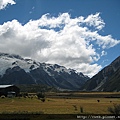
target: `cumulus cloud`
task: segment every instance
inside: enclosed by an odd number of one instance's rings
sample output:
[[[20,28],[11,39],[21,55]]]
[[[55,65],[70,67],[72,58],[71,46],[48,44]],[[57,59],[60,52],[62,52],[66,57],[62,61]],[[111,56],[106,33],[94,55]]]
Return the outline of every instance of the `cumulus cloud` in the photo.
[[[8,4],[12,4],[10,5],[16,4],[14,0],[0,0],[0,10],[5,8]]]
[[[26,57],[36,54],[36,52],[42,49],[47,47],[49,45],[49,41],[46,40],[42,35],[41,31],[37,30],[34,31],[34,27],[33,29],[30,29],[30,28],[26,26],[22,26],[17,20],[13,20],[13,21],[5,23],[2,25],[0,25],[0,51],[12,53],[16,53],[24,56],[28,56]]]
[[[63,13],[58,15],[58,17],[51,16],[50,14],[46,14],[41,17],[40,19],[36,20],[30,20],[27,24],[23,25],[16,20],[14,20],[7,22],[2,25],[0,25],[0,51],[2,52],[6,52],[13,53],[21,55],[25,57],[29,57],[33,58],[42,62],[54,63],[66,66],[68,68],[72,68],[84,73],[85,74],[90,76],[90,77],[97,73],[101,68],[101,66],[95,63],[100,59],[102,55],[108,54],[104,51],[120,43],[120,40],[113,39],[111,35],[109,35],[103,36],[99,34],[99,31],[103,29],[105,25],[104,21],[100,18],[100,13],[92,14],[85,18],[86,17],[80,16],[75,18],[71,18],[70,14],[66,13]],[[99,47],[99,51],[101,51],[102,52],[97,53],[97,47]]]

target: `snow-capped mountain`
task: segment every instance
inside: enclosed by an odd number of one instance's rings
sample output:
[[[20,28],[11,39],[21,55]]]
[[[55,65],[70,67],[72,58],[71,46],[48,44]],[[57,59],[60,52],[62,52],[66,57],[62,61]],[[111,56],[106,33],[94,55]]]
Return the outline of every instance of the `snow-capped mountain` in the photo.
[[[104,68],[89,80],[86,82],[82,89],[86,91],[86,90],[89,91],[120,91],[120,55],[119,57],[115,59],[112,63]]]
[[[79,73],[72,69],[68,69],[63,66],[62,66],[55,64],[51,64],[41,63],[31,59],[25,59],[18,55],[4,53],[0,53],[0,84],[42,84],[50,86],[53,86],[60,89],[78,90],[89,78],[81,73]]]

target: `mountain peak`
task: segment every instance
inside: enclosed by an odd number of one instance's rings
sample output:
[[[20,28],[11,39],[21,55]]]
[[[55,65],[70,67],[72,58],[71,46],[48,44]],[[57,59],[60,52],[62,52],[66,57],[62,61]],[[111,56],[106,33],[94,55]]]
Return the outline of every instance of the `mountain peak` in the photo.
[[[6,57],[19,59],[23,60],[23,58],[21,56],[14,54],[2,53],[0,51],[0,57]]]
[[[86,75],[85,77],[82,73],[79,73],[72,69],[67,69],[66,67],[58,65],[59,64],[51,64],[41,63],[31,59],[25,59],[18,55],[5,53],[0,53],[0,84],[41,84],[51,86],[62,89],[77,90],[85,83],[85,81],[89,79]]]

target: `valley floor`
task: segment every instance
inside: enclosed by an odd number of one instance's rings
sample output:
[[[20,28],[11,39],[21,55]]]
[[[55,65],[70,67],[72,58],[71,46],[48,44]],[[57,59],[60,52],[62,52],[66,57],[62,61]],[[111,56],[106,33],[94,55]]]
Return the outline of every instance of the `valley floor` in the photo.
[[[45,102],[43,102],[40,100],[35,96],[34,96],[31,98],[17,98],[19,97],[13,98],[0,98],[0,114],[77,114],[110,114],[108,111],[108,107],[112,107],[115,104],[120,104],[120,99],[118,96],[120,93],[99,93],[83,93],[71,93],[73,94],[67,93],[52,93],[48,94],[47,92],[46,97],[47,95]],[[107,95],[108,97],[105,98],[100,96],[101,94],[104,95],[102,96]],[[99,94],[100,97],[94,97],[97,95]],[[118,97],[116,98],[115,99],[115,94]],[[111,94],[114,96],[112,98]],[[86,95],[88,94],[88,98]],[[75,96],[76,94],[77,96],[77,97]],[[85,97],[82,96],[85,95]],[[79,96],[82,95],[81,97]],[[110,96],[108,96],[109,94]],[[55,95],[52,95],[53,94]]]

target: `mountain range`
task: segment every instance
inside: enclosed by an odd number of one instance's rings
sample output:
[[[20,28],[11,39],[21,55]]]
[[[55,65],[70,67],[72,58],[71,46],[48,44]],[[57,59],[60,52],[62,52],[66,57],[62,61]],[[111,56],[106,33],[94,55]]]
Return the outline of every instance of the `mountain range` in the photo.
[[[72,69],[68,69],[63,66],[62,66],[55,64],[51,64],[41,63],[37,61],[30,59],[26,59],[21,57],[21,56],[13,54],[1,53],[0,54],[0,84],[13,84],[17,85],[24,84],[38,84],[50,86],[54,87],[60,90],[79,90],[85,83],[89,78],[81,73],[82,72],[76,72],[76,71]]]
[[[99,72],[91,78],[90,78],[82,73],[80,72],[78,72],[72,69],[67,69],[66,67],[55,64],[41,63],[37,61],[30,59],[25,59],[18,55],[5,53],[0,53],[0,84],[6,84],[25,85],[34,85],[32,84],[39,85],[44,85],[53,87],[58,89],[59,90],[71,90],[90,91],[120,91],[120,56],[117,58],[109,65],[104,68]]]
[[[112,63],[104,68],[89,80],[85,83],[81,89],[85,91],[120,91],[120,55],[119,57],[115,59]]]

